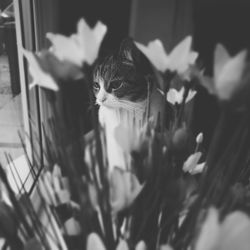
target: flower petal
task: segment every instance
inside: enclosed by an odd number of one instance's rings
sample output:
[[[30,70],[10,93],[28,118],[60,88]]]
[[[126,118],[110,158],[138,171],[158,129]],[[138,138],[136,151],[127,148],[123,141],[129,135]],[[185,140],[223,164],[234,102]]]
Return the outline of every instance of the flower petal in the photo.
[[[33,84],[31,84],[32,87],[36,85],[40,86],[41,87],[49,89],[54,91],[58,91],[58,86],[54,79],[45,68],[40,58],[35,54],[31,52],[24,49],[22,49],[22,52],[23,54],[26,58],[29,64],[29,71],[33,79]]]
[[[220,99],[225,100],[230,99],[233,94],[237,89],[241,83],[243,72],[245,68],[245,62],[247,54],[247,50],[243,50],[234,57],[228,61],[222,69],[215,78],[215,84],[216,92],[218,96]]]
[[[85,249],[90,250],[106,250],[106,249],[101,239],[98,234],[94,233],[92,233],[88,235],[87,242],[87,248]]]
[[[204,137],[202,132],[198,134],[196,138],[196,143],[198,144],[200,144],[204,141],[203,140]]]
[[[206,164],[204,161],[203,163],[197,164],[193,169],[189,171],[190,173],[190,174],[194,175],[195,174],[202,173],[206,165]]]
[[[193,171],[193,170],[196,166],[202,155],[202,153],[201,152],[197,152],[189,156],[185,162],[184,161],[183,170],[184,172],[188,172]]]
[[[173,250],[173,248],[169,245],[161,245],[159,250]]]
[[[212,250],[216,249],[213,247],[216,245],[217,241],[219,238],[220,227],[219,226],[219,217],[218,212],[215,208],[211,208],[208,210],[208,214],[205,221],[204,222],[200,231],[200,234],[197,241],[194,249],[197,250]]]
[[[172,51],[169,56],[170,60],[170,68],[172,71],[176,71],[180,74],[184,73],[187,69],[190,64],[194,64],[198,56],[198,53],[196,52],[191,52],[192,38],[191,36],[187,36],[187,37],[183,39],[180,43],[176,45]]]
[[[30,239],[26,242],[24,246],[24,250],[42,250],[43,248],[42,244],[35,238],[31,238],[33,239]]]
[[[228,52],[222,44],[217,44],[214,53],[214,71],[213,73],[216,79],[218,75],[219,75],[226,63],[230,60],[230,56]]]
[[[169,91],[167,93],[167,101],[172,104],[174,105],[176,104],[180,104],[182,102],[184,90],[184,87],[182,87],[179,91],[174,88],[169,89]]]
[[[52,45],[52,50],[55,54],[60,60],[64,60],[73,63],[79,67],[82,67],[83,63],[85,62],[92,66],[98,55],[100,46],[103,39],[107,31],[107,27],[103,24],[101,22],[97,22],[97,23],[93,29],[89,27],[85,20],[83,18],[78,21],[77,27],[77,33],[72,35],[68,37],[58,34],[47,33],[47,38],[51,41]]]
[[[218,242],[219,248],[217,249],[226,250],[231,250],[235,249],[240,250],[245,250],[249,249],[250,243],[250,219],[248,215],[244,213],[239,211],[235,211],[228,215],[223,222],[221,228],[221,239],[223,239]]]
[[[169,58],[167,54],[161,41],[157,39],[156,40],[149,42],[147,46],[144,46],[144,45],[137,42],[135,43],[139,50],[141,50],[150,61],[159,71],[164,72],[168,69],[169,65]]]
[[[87,52],[86,57],[87,55],[87,60],[86,60],[89,65],[93,64],[96,59],[98,55],[100,46],[105,35],[107,31],[107,26],[106,26],[102,23],[99,21],[98,21],[94,28],[93,33],[93,37],[92,41],[89,41],[92,46],[88,46],[88,48],[86,48]]]
[[[82,66],[82,59],[83,57],[82,52],[82,48],[79,47],[81,46],[77,44],[74,38],[75,37],[66,37],[60,34],[57,34],[47,33],[46,37],[49,39],[52,44],[52,46],[51,50],[59,60],[64,61],[68,61],[80,67]]]
[[[147,250],[147,247],[144,241],[140,241],[139,244],[138,242],[135,248],[135,250]]]
[[[78,221],[73,218],[71,218],[67,220],[64,224],[64,225],[67,235],[74,236],[79,235],[81,232],[81,227]]]
[[[139,182],[135,175],[128,171],[123,170],[115,167],[111,173],[110,181],[111,191],[110,190],[111,198],[111,204],[113,212],[116,213],[130,206],[141,191],[143,187]]]
[[[189,90],[187,98],[186,97],[185,103],[187,103],[191,100],[193,99],[197,92],[194,90]]]
[[[127,193],[126,186],[123,176],[123,172],[122,170],[118,168],[114,168],[112,172],[111,171],[110,182],[110,186],[111,190],[110,191],[111,205],[112,209],[114,212],[115,213],[121,210],[126,207],[127,200],[127,196],[126,191]]]
[[[124,240],[120,240],[118,245],[116,249],[117,250],[129,250],[129,248],[127,242]]]

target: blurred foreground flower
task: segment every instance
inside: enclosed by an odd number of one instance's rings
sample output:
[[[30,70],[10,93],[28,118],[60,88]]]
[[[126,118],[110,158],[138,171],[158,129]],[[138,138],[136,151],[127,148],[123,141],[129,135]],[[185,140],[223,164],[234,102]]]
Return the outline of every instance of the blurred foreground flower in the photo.
[[[103,39],[107,31],[107,27],[103,24],[98,21],[94,28],[90,28],[84,19],[80,19],[77,25],[77,33],[73,34],[69,37],[64,36],[59,34],[47,33],[47,38],[51,41],[52,45],[51,49],[53,53],[57,56],[59,60],[64,60],[72,63],[79,67],[82,67],[85,61],[88,65],[92,65],[96,59],[98,55],[100,46]]]
[[[196,243],[195,250],[248,250],[250,245],[250,218],[245,213],[238,211],[233,212],[227,215],[221,224],[219,221],[219,215],[218,211],[214,208],[210,208],[206,219],[201,229],[200,235]]]
[[[247,52],[248,51],[244,50],[235,55],[236,56],[231,57],[225,48],[220,44],[218,44],[215,49],[214,56],[214,68],[213,72],[214,76],[213,79],[206,77],[199,76],[202,85],[207,89],[209,93],[216,95],[219,99],[224,100],[228,100],[242,87],[243,79],[243,75],[246,65],[246,60]]]
[[[182,74],[187,70],[189,66],[194,64],[198,56],[198,52],[191,51],[192,37],[188,36],[173,48],[170,54],[167,54],[161,41],[157,39],[153,41],[149,42],[147,46],[145,46],[139,43],[136,43],[137,47],[146,55],[151,62],[157,69],[163,73],[168,70]]]
[[[169,89],[169,91],[167,93],[167,101],[174,105],[177,104],[181,104],[183,102],[184,92],[185,90],[183,86],[179,91],[174,88]],[[194,90],[189,90],[186,98],[185,103],[189,102],[196,94],[196,91]]]
[[[106,248],[103,243],[101,239],[98,234],[94,233],[92,233],[88,236],[87,243],[87,250],[106,250]],[[116,246],[116,250],[129,250],[129,248],[127,242],[124,240],[120,240],[117,247]],[[144,242],[142,241],[141,241],[136,245],[135,250],[146,250],[146,246]]]
[[[169,245],[164,245],[160,246],[159,250],[173,250],[173,248]]]
[[[34,81],[30,84],[30,88],[34,87],[35,85],[55,91],[59,89],[57,82],[60,80],[76,80],[82,78],[83,74],[80,68],[73,64],[69,62],[65,61],[60,61],[54,54],[49,51],[44,50],[38,53],[33,53],[24,49],[23,50],[23,55],[27,58],[29,65],[29,70]]]
[[[43,248],[42,244],[35,238],[31,238],[33,239],[27,241],[24,247],[24,250],[42,250]]]
[[[127,122],[123,122],[116,126],[114,131],[114,135],[117,142],[121,147],[124,152],[130,154],[132,151],[139,150],[140,147],[147,138],[146,137],[146,126],[145,126],[141,128],[137,125],[134,124],[132,125]]]
[[[130,206],[143,188],[143,185],[141,185],[135,175],[134,176],[131,172],[122,170],[118,168],[114,168],[112,172],[111,171],[110,182],[110,186],[111,206],[114,213],[116,213]]]
[[[29,64],[29,71],[33,79],[33,80],[29,87],[31,88],[37,85],[41,87],[49,89],[54,91],[58,91],[58,86],[55,79],[51,73],[51,69],[48,65],[45,60],[44,60],[38,55],[29,51],[22,49],[23,54],[26,58]]]
[[[68,178],[62,176],[60,168],[58,165],[55,165],[52,174],[50,171],[46,171],[40,176],[39,185],[40,190],[43,197],[47,204],[56,206],[60,204],[67,203],[71,203],[71,197]]]
[[[195,174],[200,173],[204,170],[205,166],[205,164],[204,162],[199,164],[198,163],[202,155],[202,153],[200,152],[196,152],[188,157],[186,161],[184,162],[183,169],[184,172],[189,172],[191,174]]]

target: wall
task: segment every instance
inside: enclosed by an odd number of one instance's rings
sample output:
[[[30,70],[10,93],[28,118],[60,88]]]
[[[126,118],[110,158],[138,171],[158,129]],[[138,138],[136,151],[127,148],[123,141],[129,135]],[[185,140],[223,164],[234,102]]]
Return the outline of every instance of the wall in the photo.
[[[192,34],[193,30],[193,21],[192,17],[193,13],[193,0],[135,0],[131,9],[130,35],[136,40],[145,44],[149,41],[158,38],[162,40],[164,44],[166,49],[169,50],[178,42],[188,35]]]

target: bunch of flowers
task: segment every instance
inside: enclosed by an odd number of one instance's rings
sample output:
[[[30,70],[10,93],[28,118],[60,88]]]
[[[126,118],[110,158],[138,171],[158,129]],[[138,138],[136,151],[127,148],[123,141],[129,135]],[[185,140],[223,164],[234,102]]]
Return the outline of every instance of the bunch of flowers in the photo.
[[[99,22],[91,29],[82,18],[78,23],[77,33],[67,37],[57,34],[46,34],[52,45],[50,49],[35,53],[23,49],[23,54],[28,61],[30,71],[33,81],[30,87],[37,85],[50,91],[60,91],[64,81],[83,79],[82,83],[87,85],[92,108],[91,113],[94,134],[94,138],[73,138],[69,147],[64,138],[65,128],[54,120],[50,122],[53,140],[44,131],[45,141],[44,156],[48,162],[43,166],[36,166],[41,171],[33,196],[28,196],[25,192],[19,197],[15,196],[9,184],[4,170],[0,167],[0,175],[8,198],[1,202],[0,236],[4,239],[6,249],[58,249],[119,250],[134,249],[139,250],[152,249],[168,250],[191,249],[200,250],[249,249],[250,241],[250,205],[249,162],[250,135],[249,70],[246,57],[248,51],[243,51],[232,57],[221,44],[217,44],[214,53],[214,77],[208,77],[196,66],[197,52],[192,51],[192,40],[190,36],[181,41],[169,54],[159,39],[151,42],[146,46],[136,42],[136,45],[145,55],[159,74],[158,90],[170,106],[173,114],[167,123],[167,111],[163,112],[164,117],[155,125],[151,124],[149,116],[146,125],[139,128],[132,125],[121,124],[116,130],[115,137],[123,150],[127,160],[127,169],[122,169],[118,166],[110,171],[105,146],[105,131],[99,124],[91,87],[91,75],[94,63],[98,57],[99,48],[107,30],[106,26]],[[220,117],[208,150],[203,148],[203,133],[194,135],[186,118],[186,112],[197,93],[197,86],[203,87],[217,99],[220,110]],[[31,170],[34,166],[30,163]]]

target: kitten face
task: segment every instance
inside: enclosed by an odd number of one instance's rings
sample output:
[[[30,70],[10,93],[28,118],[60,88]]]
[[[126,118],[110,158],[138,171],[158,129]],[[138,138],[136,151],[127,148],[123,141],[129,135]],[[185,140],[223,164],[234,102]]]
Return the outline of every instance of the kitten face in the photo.
[[[143,102],[147,97],[148,91],[148,87],[147,74],[151,74],[149,64],[147,60],[139,51],[134,44],[132,40],[126,39],[128,40],[124,40],[118,52],[112,55],[107,57],[101,62],[97,65],[94,71],[93,84],[93,89],[96,99],[97,104],[115,108],[116,107],[120,107],[124,105],[139,103]]]
[[[105,101],[109,101],[110,98],[114,100],[128,101],[135,102],[139,102],[145,99],[147,95],[147,82],[145,78],[141,75],[137,74],[135,69],[132,64],[128,64],[128,62],[121,62],[117,61],[116,63],[110,58],[112,60],[108,60],[107,64],[101,65],[99,69],[96,73],[94,77],[93,87],[94,93],[97,99],[98,104],[104,104],[105,106]]]

